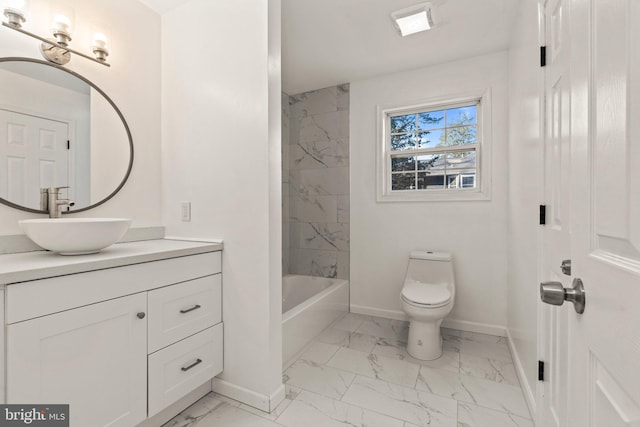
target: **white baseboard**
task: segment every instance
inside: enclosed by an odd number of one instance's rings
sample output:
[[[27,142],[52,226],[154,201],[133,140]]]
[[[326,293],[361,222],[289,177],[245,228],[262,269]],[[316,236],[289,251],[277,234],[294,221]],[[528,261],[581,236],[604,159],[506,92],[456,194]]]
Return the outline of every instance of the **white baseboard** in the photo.
[[[521,385],[522,390],[530,412],[531,417],[535,420],[537,412],[537,405],[535,395],[531,386],[528,381],[520,358],[508,328],[506,330],[507,340],[512,356],[517,375]]]
[[[214,392],[266,412],[270,412],[275,409],[280,402],[285,399],[285,388],[282,383],[274,392],[269,395],[262,394],[218,378],[213,378],[212,383],[212,388]]]
[[[497,336],[506,337],[506,330],[505,326],[482,323],[463,320],[460,320],[445,318],[442,323],[442,327],[464,331],[472,332]]]
[[[404,312],[395,310],[390,310],[382,309],[366,306],[355,305],[351,304],[350,307],[350,312],[358,314],[367,315],[384,318],[398,320],[403,320],[408,321],[409,319]]]
[[[506,336],[506,328],[503,326],[470,321],[445,318],[443,321],[442,326],[446,328],[504,337]],[[408,321],[409,319],[403,311],[382,309],[372,307],[356,305],[351,305],[349,310],[353,313],[398,320],[403,320]]]

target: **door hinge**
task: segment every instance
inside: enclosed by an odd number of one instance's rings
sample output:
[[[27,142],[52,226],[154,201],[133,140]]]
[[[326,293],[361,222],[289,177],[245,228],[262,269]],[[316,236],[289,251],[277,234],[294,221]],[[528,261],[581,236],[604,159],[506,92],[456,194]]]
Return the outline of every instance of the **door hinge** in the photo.
[[[70,140],[67,140],[67,150],[70,150]]]
[[[543,361],[538,361],[538,381],[544,381],[544,370],[545,362]]]
[[[546,205],[540,205],[539,208],[539,224],[541,225],[545,225],[546,223]]]
[[[545,67],[546,65],[546,46],[540,46],[540,67]]]

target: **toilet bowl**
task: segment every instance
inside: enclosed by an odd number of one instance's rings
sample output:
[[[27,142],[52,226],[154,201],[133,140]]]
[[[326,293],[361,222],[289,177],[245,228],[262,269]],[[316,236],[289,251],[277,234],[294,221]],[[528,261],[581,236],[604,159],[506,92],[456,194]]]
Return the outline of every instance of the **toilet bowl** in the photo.
[[[427,251],[411,251],[404,283],[401,293],[401,301],[402,307],[410,320],[407,350],[412,357],[422,360],[431,360],[439,358],[442,354],[442,341],[440,329],[442,321],[452,310],[455,297],[455,286],[451,253]]]

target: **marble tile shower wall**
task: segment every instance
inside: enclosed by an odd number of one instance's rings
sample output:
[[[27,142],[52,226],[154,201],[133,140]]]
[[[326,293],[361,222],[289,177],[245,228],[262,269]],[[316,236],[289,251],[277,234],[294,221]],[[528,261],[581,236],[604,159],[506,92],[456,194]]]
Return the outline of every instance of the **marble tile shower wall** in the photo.
[[[349,277],[349,85],[342,85],[295,95],[289,97],[289,119],[288,185],[284,209],[288,209],[288,223],[283,227],[289,234],[288,256],[287,272],[291,274],[296,274],[345,279]]]

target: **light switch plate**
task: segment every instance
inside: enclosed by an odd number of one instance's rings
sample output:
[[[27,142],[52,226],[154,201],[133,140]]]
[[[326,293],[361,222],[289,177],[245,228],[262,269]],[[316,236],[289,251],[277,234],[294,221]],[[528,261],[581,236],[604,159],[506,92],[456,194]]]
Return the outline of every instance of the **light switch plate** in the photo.
[[[184,222],[190,222],[191,220],[191,202],[181,202],[181,220]]]

